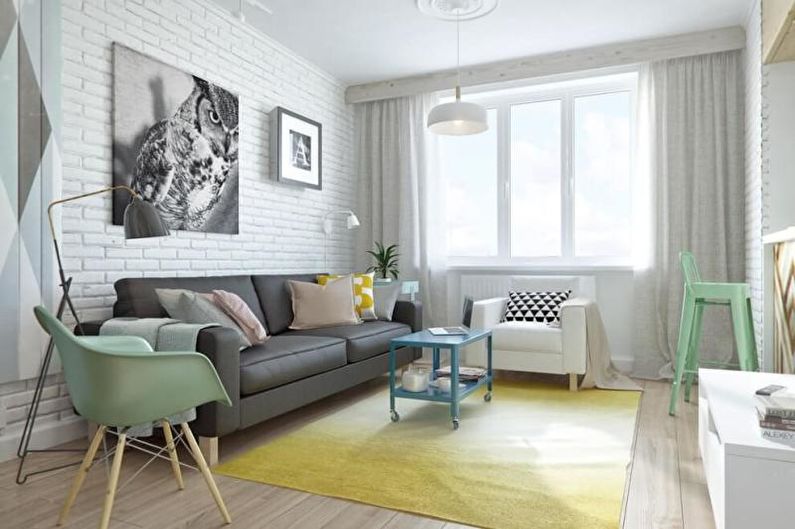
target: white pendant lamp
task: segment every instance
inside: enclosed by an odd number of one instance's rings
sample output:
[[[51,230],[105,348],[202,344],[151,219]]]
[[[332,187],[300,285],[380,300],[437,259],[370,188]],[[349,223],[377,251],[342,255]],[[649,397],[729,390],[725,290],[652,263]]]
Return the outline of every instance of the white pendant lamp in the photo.
[[[487,112],[485,108],[474,103],[461,101],[460,72],[460,27],[461,13],[464,8],[465,0],[459,7],[454,0],[448,2],[456,16],[457,42],[457,81],[455,89],[455,101],[438,105],[429,112],[427,125],[430,131],[443,135],[467,135],[480,133],[488,130]]]

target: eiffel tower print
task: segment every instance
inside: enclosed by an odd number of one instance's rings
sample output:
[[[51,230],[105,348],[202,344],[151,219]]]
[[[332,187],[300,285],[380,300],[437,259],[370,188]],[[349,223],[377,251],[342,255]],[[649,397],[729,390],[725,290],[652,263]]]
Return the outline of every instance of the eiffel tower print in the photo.
[[[292,143],[292,158],[291,162],[294,167],[309,171],[311,170],[311,137],[292,130],[290,132]]]

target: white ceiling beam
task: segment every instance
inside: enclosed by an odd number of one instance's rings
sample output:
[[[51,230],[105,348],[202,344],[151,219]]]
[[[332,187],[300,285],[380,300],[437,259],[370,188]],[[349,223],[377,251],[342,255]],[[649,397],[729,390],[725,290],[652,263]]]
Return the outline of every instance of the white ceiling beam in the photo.
[[[673,36],[618,43],[552,53],[461,68],[461,86],[474,86],[504,81],[512,81],[580,71],[718,52],[745,48],[745,33],[742,27],[732,27]],[[456,71],[453,69],[439,72],[350,86],[346,90],[346,103],[356,103],[418,94],[453,88],[456,82]]]

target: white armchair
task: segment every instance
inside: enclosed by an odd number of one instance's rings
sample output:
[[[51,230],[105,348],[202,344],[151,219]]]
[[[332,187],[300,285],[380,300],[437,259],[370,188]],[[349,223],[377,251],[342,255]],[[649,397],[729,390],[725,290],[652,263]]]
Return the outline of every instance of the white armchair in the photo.
[[[559,328],[536,322],[502,322],[508,297],[494,298],[476,301],[473,308],[471,327],[491,329],[493,333],[493,368],[498,369],[570,375],[570,390],[577,391],[577,375],[585,374],[587,353],[585,304],[596,297],[594,278],[589,276],[516,276],[511,278],[510,290],[541,291],[555,291],[572,290],[572,295],[561,307],[561,324]],[[485,365],[486,359],[483,344],[474,344],[465,349],[464,356],[467,365]]]

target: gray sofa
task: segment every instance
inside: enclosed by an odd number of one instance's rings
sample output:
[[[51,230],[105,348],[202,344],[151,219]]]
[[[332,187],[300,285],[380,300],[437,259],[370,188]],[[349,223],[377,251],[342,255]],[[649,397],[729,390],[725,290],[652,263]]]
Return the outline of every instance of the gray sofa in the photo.
[[[134,278],[118,280],[115,284],[117,298],[113,311],[114,317],[167,317],[155,293],[155,288],[180,288],[203,292],[219,289],[237,293],[266,327],[270,338],[263,344],[238,351],[236,332],[228,328],[216,327],[201,330],[197,343],[197,350],[208,357],[215,367],[233,403],[232,408],[216,403],[207,404],[197,409],[197,418],[191,428],[207,441],[261,422],[346,389],[381,375],[388,370],[388,347],[390,339],[422,329],[422,306],[417,302],[398,301],[392,321],[365,322],[361,324],[311,330],[295,331],[288,329],[293,317],[292,306],[286,280],[315,281],[316,274],[294,275],[252,275],[184,278]],[[420,350],[402,349],[397,351],[397,362],[400,367],[420,357]],[[84,334],[98,334],[101,321],[83,325]]]

